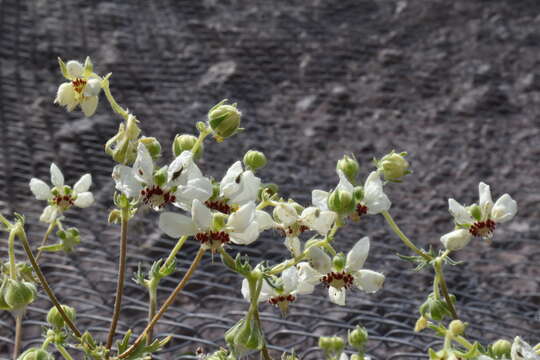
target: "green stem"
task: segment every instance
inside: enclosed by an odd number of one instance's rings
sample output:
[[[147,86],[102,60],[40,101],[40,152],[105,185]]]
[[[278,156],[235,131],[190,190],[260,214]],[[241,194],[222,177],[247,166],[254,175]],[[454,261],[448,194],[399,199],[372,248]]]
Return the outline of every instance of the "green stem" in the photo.
[[[117,323],[119,319],[124,288],[126,267],[127,249],[127,235],[129,216],[129,206],[121,208],[121,227],[120,250],[119,268],[118,273],[117,286],[114,309],[113,315],[109,331],[106,348],[107,350],[111,349],[116,331]]]
[[[149,294],[149,299],[148,318],[148,322],[150,323],[155,315],[157,307],[157,284],[151,284],[148,288]],[[149,345],[152,343],[153,337],[153,329],[150,329],[147,333],[146,344]]]
[[[262,283],[265,279],[261,276],[255,279],[252,278],[248,280],[250,291],[250,309],[246,318],[246,322],[250,322],[250,316],[252,316],[257,323],[257,325],[262,333],[262,325],[258,309],[258,301],[262,287]],[[264,360],[272,360],[269,354],[266,344],[266,340],[263,333],[263,344],[261,350],[261,354]]]
[[[9,268],[10,278],[14,280],[16,280],[17,274],[16,268],[15,249],[15,240],[16,232],[12,230],[9,234],[8,242],[9,262]]]
[[[39,280],[41,285],[51,301],[57,309],[60,314],[64,320],[66,324],[71,330],[77,338],[81,338],[82,334],[76,326],[67,315],[64,311],[61,305],[53,292],[50,287],[33,254],[25,232],[23,228],[20,224],[17,224],[15,228],[11,231],[16,231],[17,235],[21,241],[24,249],[35,272]]]
[[[135,341],[128,349],[118,356],[119,359],[125,358],[135,351],[139,344],[141,343],[148,333],[152,329],[174,301],[179,293],[180,293],[187,283],[193,274],[195,270],[200,263],[205,252],[205,248],[201,247],[189,268],[180,282],[170,295],[166,300],[157,313],[152,319],[143,331]]]
[[[329,234],[328,237],[322,240],[312,244],[312,245],[305,249],[303,253],[299,256],[295,258],[287,260],[281,263],[274,266],[268,273],[270,275],[276,275],[291,267],[296,265],[308,257],[309,251],[310,248],[316,246],[326,247],[330,238]]]
[[[15,340],[13,350],[13,360],[17,360],[19,352],[21,347],[22,335],[22,314],[17,314],[15,317],[16,324],[15,335]]]
[[[403,243],[417,254],[426,260],[431,261],[433,257],[426,253],[422,250],[415,246],[413,242],[402,232],[393,219],[388,211],[383,211],[382,214],[387,222],[391,228],[398,236],[402,241]]]
[[[64,358],[66,360],[74,360],[73,358],[63,346],[59,344],[55,344],[55,346],[57,349],[61,354]]]
[[[196,153],[206,137],[212,132],[207,129],[203,131],[200,131],[199,135],[196,141],[191,150],[192,155],[193,154],[197,154]]]
[[[112,95],[112,94],[109,87],[108,75],[102,82],[102,87],[106,97],[112,109],[121,116],[125,119],[127,120],[129,113],[118,104]]]
[[[171,251],[168,257],[161,267],[159,271],[163,271],[174,261],[177,254],[181,249],[188,238],[188,236],[182,236],[177,242],[175,246]]]
[[[457,314],[456,310],[450,297],[442,269],[442,262],[441,260],[437,260],[433,265],[436,273],[436,277],[438,277],[438,281],[442,292],[446,302],[449,308],[452,315],[453,319],[457,319],[459,318]]]
[[[54,339],[52,339],[49,337],[47,337],[43,343],[40,348],[42,349],[40,350],[46,350],[50,343]]]
[[[48,240],[49,236],[54,229],[58,221],[56,220],[54,220],[49,226],[42,240],[40,247],[38,248],[38,252],[36,256],[36,260],[40,260],[39,259],[43,251],[43,249],[42,249],[46,244]]]

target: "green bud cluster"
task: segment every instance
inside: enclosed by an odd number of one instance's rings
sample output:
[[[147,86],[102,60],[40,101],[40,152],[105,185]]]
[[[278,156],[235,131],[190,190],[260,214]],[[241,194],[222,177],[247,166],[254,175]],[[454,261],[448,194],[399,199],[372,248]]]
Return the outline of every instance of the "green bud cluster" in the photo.
[[[252,318],[250,318],[249,313],[247,317],[242,319],[225,333],[225,340],[236,357],[243,357],[247,352],[255,350],[261,350],[264,344],[264,338],[262,330],[259,326],[257,321]]]
[[[353,155],[349,156],[350,155],[344,155],[343,158],[338,161],[336,166],[336,170],[341,170],[347,178],[351,184],[356,184],[356,178],[359,172],[360,167],[358,162]]]
[[[135,116],[130,114],[125,122],[120,124],[117,134],[107,141],[105,148],[105,152],[111,156],[116,162],[129,166],[135,161],[137,154],[138,139],[139,139],[141,131],[138,125],[138,121]]]
[[[419,310],[422,316],[437,321],[442,321],[446,317],[451,317],[451,312],[447,304],[441,299],[437,299],[432,292],[428,297],[426,301],[420,306]],[[450,293],[451,302],[455,303],[455,296]]]
[[[350,214],[354,211],[356,203],[353,194],[344,190],[336,189],[329,195],[328,200],[328,208],[341,216],[346,216]]]
[[[405,157],[408,154],[405,152],[397,153],[393,151],[388,154],[384,156],[381,160],[377,162],[377,166],[379,170],[383,173],[385,180],[395,182],[400,182],[402,177],[412,172],[409,170],[409,164]]]
[[[237,105],[235,104],[230,105],[226,104],[227,98],[210,109],[208,113],[208,124],[218,140],[222,140],[230,137],[235,134],[240,130],[241,112],[237,110]]]
[[[368,334],[367,329],[363,328],[365,327],[358,326],[352,331],[349,331],[348,335],[348,339],[349,345],[359,352],[363,353],[368,340]]]

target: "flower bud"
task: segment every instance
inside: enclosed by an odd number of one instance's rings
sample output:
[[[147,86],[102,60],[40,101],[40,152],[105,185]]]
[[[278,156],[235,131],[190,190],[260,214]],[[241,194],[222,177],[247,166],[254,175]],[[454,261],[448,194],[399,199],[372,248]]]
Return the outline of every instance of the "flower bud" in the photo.
[[[208,115],[209,126],[217,137],[221,139],[225,139],[235,134],[239,129],[241,117],[241,113],[237,109],[236,104],[229,105],[224,103],[228,101],[225,99],[210,109]]]
[[[404,152],[400,153],[395,153],[393,150],[392,152],[384,156],[380,161],[378,165],[379,170],[383,172],[385,180],[392,181],[398,181],[404,176],[410,173],[408,169],[409,165],[408,161],[403,157],[408,154]]]
[[[419,332],[426,328],[428,324],[428,320],[423,316],[421,316],[417,319],[414,330],[415,332]]]
[[[64,327],[65,323],[64,319],[61,315],[56,306],[52,306],[47,315],[47,322],[54,328],[59,329]],[[72,322],[75,320],[76,313],[73,307],[65,305],[61,305],[64,312],[67,316]]]
[[[364,328],[360,326],[357,326],[353,331],[349,331],[348,336],[348,341],[350,345],[358,351],[362,351],[363,352],[366,342],[367,344],[368,338],[368,334],[367,329]]]
[[[464,323],[460,320],[455,320],[451,321],[448,327],[448,329],[454,337],[455,336],[459,336],[463,334],[465,330],[466,324]]]
[[[236,356],[237,357],[242,357],[246,353],[253,350],[260,350],[264,344],[264,338],[261,330],[256,321],[252,319],[248,321],[245,319],[241,319],[235,326],[226,332],[225,339]]]
[[[351,193],[340,189],[336,189],[329,195],[328,200],[328,208],[342,216],[345,216],[353,212],[355,207],[355,202]]]
[[[442,236],[440,239],[446,249],[453,251],[460,250],[468,244],[472,237],[469,231],[465,229],[457,229]]]
[[[341,170],[346,177],[352,184],[356,184],[356,178],[358,174],[359,170],[359,165],[357,161],[354,156],[344,155],[342,159],[338,160],[336,167],[336,170]]]
[[[161,154],[161,146],[158,140],[154,137],[143,137],[139,139],[139,142],[145,145],[151,156],[154,160],[158,158]]]
[[[262,152],[254,150],[250,150],[244,155],[243,160],[243,162],[245,166],[249,169],[254,171],[264,167],[266,165],[267,161],[267,160],[266,156]]]
[[[118,224],[120,223],[122,218],[121,211],[117,209],[113,209],[109,214],[108,218],[108,222],[112,224]]]
[[[130,113],[126,122],[120,124],[117,134],[107,141],[105,148],[105,152],[111,156],[117,162],[129,166],[135,161],[137,154],[138,139],[141,132],[140,128],[138,126],[138,120]]]
[[[54,360],[54,358],[51,354],[44,350],[39,348],[30,348],[24,352],[19,356],[17,360]]]
[[[220,231],[226,224],[227,219],[228,217],[227,215],[222,213],[217,212],[213,214],[212,228],[216,231]]]
[[[333,257],[332,262],[334,267],[337,272],[341,272],[344,269],[346,261],[346,258],[344,254],[340,252]]]
[[[504,359],[506,358],[510,358],[512,345],[510,341],[503,339],[499,339],[491,345],[491,349],[493,354],[495,357]]]
[[[187,151],[191,151],[197,141],[197,137],[187,134],[183,134],[181,135],[176,135],[174,141],[173,139],[172,151],[175,157],[178,157],[182,152]],[[200,159],[203,153],[203,143],[201,142],[193,155],[193,159],[196,160]]]
[[[5,290],[4,297],[5,303],[7,303],[12,310],[20,310],[25,308],[36,299],[37,295],[37,290],[34,284],[26,281],[20,281],[9,279]]]

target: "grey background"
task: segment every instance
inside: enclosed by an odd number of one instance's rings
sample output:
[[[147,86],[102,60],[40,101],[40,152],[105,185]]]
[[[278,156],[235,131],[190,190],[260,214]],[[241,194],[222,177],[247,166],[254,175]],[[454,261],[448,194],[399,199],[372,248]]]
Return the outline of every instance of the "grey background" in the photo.
[[[414,173],[402,184],[386,187],[393,204],[392,212],[406,233],[421,246],[437,245],[439,236],[453,228],[446,198],[453,197],[464,203],[476,202],[478,181],[490,183],[495,197],[508,192],[519,202],[518,217],[497,229],[492,246],[476,239],[456,257],[466,263],[448,271],[449,288],[458,296],[460,316],[471,323],[468,334],[484,341],[519,335],[532,342],[540,341],[539,295],[539,157],[540,71],[540,4],[536,1],[479,0],[433,1],[410,0],[274,1],[0,1],[0,209],[4,215],[16,211],[25,213],[32,241],[37,244],[46,228],[37,222],[43,204],[33,200],[27,184],[31,177],[47,178],[50,161],[55,161],[64,171],[68,184],[85,172],[92,171],[97,206],[81,211],[70,211],[68,223],[80,226],[84,242],[73,256],[48,255],[44,269],[63,301],[78,308],[80,327],[105,338],[114,296],[118,228],[105,223],[112,193],[110,174],[113,163],[103,152],[103,143],[117,131],[118,119],[111,112],[103,96],[96,115],[86,120],[79,111],[69,114],[51,102],[62,79],[55,58],[81,59],[90,54],[98,73],[112,72],[111,88],[118,101],[136,114],[146,135],[159,137],[164,149],[164,160],[170,160],[169,146],[176,133],[194,132],[194,122],[204,120],[207,109],[223,98],[234,100],[242,111],[245,133],[221,144],[207,142],[201,168],[219,179],[230,164],[251,147],[264,151],[270,163],[260,174],[264,181],[278,183],[283,193],[308,205],[312,188],[328,189],[336,184],[335,161],[345,153],[354,153],[362,165],[363,178],[370,172],[370,160],[394,149],[408,151]],[[261,306],[270,343],[283,349],[296,348],[306,359],[321,357],[312,347],[319,335],[345,334],[347,329],[361,323],[370,329],[370,354],[382,359],[416,358],[437,340],[430,333],[412,334],[417,308],[430,287],[430,271],[416,274],[394,254],[407,251],[380,218],[369,218],[340,231],[339,243],[345,252],[355,240],[366,234],[372,238],[372,252],[365,266],[386,273],[385,289],[371,296],[356,291],[349,296],[351,307],[341,308],[316,295],[302,298],[284,321],[270,305]],[[222,333],[238,319],[246,306],[239,294],[239,280],[209,258],[157,330],[158,334],[175,336],[162,357],[181,358],[201,345],[210,352],[221,341]],[[161,236],[150,218],[137,217],[130,229],[129,274],[139,262],[162,257],[174,241]],[[130,281],[119,330],[145,325],[146,296]],[[43,296],[30,310],[25,321],[24,347],[35,346],[48,304]],[[286,254],[278,234],[269,234],[245,251],[255,258],[265,254],[279,261]],[[9,314],[0,314],[0,353],[7,359],[14,326]],[[188,265],[197,245],[191,242],[179,258],[179,273],[165,281],[161,296],[166,296]]]

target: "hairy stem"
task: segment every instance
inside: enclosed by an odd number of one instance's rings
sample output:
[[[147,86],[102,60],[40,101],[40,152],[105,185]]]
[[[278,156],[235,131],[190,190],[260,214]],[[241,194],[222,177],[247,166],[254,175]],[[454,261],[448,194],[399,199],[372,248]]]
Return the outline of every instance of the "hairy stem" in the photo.
[[[24,249],[35,272],[40,282],[40,283],[50,300],[55,306],[67,325],[77,338],[81,338],[82,334],[76,326],[67,315],[64,311],[62,307],[49,285],[34,256],[31,249],[25,231],[19,223],[13,231],[16,231],[17,235],[21,241]]]
[[[398,236],[402,241],[403,243],[417,254],[425,259],[425,260],[430,261],[432,260],[432,257],[428,254],[414,245],[414,243],[402,232],[393,219],[388,211],[383,211],[382,214],[387,222],[391,228]]]
[[[443,295],[452,315],[453,319],[458,319],[457,311],[456,310],[452,301],[450,297],[445,279],[443,274],[442,267],[442,261],[436,261],[434,265],[434,267],[439,284]]]
[[[55,346],[60,353],[64,358],[66,360],[74,360],[73,358],[63,346],[59,344],[56,344]]]
[[[49,226],[46,232],[38,249],[38,252],[36,256],[36,261],[38,261],[43,251],[43,249],[42,249],[46,244],[51,233],[54,229],[57,223],[57,220],[54,220]]]
[[[17,274],[16,268],[15,249],[15,238],[16,234],[15,231],[10,231],[8,241],[9,263],[9,270],[10,278],[14,280],[16,280]]]
[[[113,315],[109,331],[106,347],[109,351],[111,349],[116,330],[117,325],[120,314],[122,299],[124,288],[126,266],[127,248],[127,233],[129,217],[129,207],[127,206],[122,208],[121,232],[120,245],[120,254],[119,265],[116,294]]]
[[[188,236],[182,236],[177,242],[175,246],[171,251],[168,257],[161,267],[159,271],[163,271],[174,261],[177,254],[181,249],[188,238]]]
[[[170,295],[166,300],[157,313],[152,319],[143,331],[135,341],[128,349],[118,356],[119,359],[124,358],[130,355],[137,347],[143,340],[147,335],[150,330],[152,330],[158,321],[164,314],[170,306],[175,300],[177,296],[182,290],[185,286],[193,274],[198,265],[199,265],[206,250],[202,247],[201,247],[189,268],[180,282]]]
[[[21,346],[22,336],[22,314],[17,314],[15,317],[16,324],[15,333],[15,340],[13,350],[13,360],[17,360]]]
[[[149,299],[148,318],[148,322],[150,323],[155,315],[157,307],[157,287],[156,285],[152,285],[148,288],[149,294]],[[153,329],[150,329],[147,333],[146,344],[149,345],[152,343],[153,337]]]

